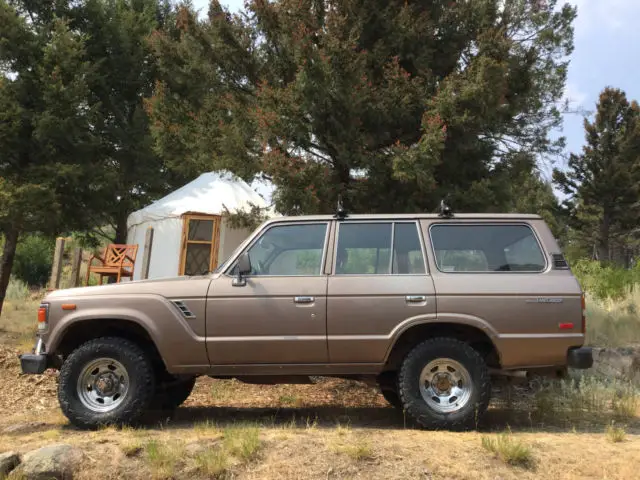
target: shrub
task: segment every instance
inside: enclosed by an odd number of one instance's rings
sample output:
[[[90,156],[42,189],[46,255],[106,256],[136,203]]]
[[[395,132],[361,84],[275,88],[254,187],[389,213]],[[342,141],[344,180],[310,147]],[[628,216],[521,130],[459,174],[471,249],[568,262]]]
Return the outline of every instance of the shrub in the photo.
[[[209,448],[204,451],[197,454],[195,458],[198,471],[203,474],[208,478],[219,478],[227,471],[230,465],[230,459],[225,450],[220,448]]]
[[[223,432],[223,442],[226,450],[233,455],[244,461],[247,461],[255,458],[261,446],[261,442],[259,436],[259,427],[252,425],[244,425],[240,424],[225,428]]]
[[[12,276],[10,279],[5,296],[7,300],[12,301],[16,301],[21,302],[26,301],[29,297],[30,292],[28,286],[23,281]]]
[[[492,453],[506,463],[510,465],[526,467],[531,465],[533,461],[533,456],[530,448],[519,440],[514,438],[509,430],[494,437],[482,437],[482,446],[488,451]]]
[[[626,269],[610,265],[604,265],[599,262],[585,259],[582,259],[572,264],[572,271],[578,279],[583,289],[597,299],[608,299],[606,298],[618,299],[626,296],[636,283],[640,283],[640,266],[638,265],[632,269]]]
[[[613,443],[619,443],[624,441],[626,434],[624,427],[616,426],[613,423],[607,427],[606,432],[608,440]]]
[[[49,279],[51,273],[53,254],[55,243],[53,239],[40,235],[32,234],[21,237],[17,247],[12,273],[19,279],[31,286],[45,286]]]

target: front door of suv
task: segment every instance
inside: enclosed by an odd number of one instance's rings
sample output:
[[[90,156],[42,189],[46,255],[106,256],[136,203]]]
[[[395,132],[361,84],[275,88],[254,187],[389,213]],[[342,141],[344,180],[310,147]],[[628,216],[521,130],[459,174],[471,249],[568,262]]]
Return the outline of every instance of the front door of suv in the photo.
[[[420,321],[435,317],[436,307],[434,284],[426,269],[423,245],[416,221],[347,221],[338,222],[333,269],[329,279],[327,328],[330,363],[335,364],[377,364],[383,362],[392,338],[400,330],[413,321]]]
[[[329,222],[309,222],[311,223],[270,224],[246,249],[252,265],[251,273],[245,276],[246,284],[239,286],[233,285],[234,267],[213,281],[208,293],[206,326],[207,350],[212,365],[287,364],[303,364],[326,363],[328,359],[326,337],[327,291],[327,276],[322,273],[329,231]]]

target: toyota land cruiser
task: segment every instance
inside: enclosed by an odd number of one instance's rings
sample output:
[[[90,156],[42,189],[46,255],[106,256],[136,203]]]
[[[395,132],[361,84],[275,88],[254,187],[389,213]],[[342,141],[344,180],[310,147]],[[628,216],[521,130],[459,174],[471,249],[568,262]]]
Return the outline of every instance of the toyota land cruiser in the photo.
[[[263,223],[214,273],[205,276],[150,280],[55,291],[45,297],[38,312],[38,338],[33,353],[21,355],[22,372],[38,374],[49,368],[59,369],[59,402],[64,413],[74,425],[85,428],[134,422],[152,407],[175,408],[188,397],[199,374],[258,383],[299,383],[318,375],[377,381],[386,399],[424,427],[453,429],[473,426],[490,401],[492,375],[517,371],[544,372],[592,366],[591,349],[583,347],[585,336],[584,296],[548,227],[539,216],[515,214],[475,214],[443,215],[418,214],[414,215],[376,215],[280,217]]]

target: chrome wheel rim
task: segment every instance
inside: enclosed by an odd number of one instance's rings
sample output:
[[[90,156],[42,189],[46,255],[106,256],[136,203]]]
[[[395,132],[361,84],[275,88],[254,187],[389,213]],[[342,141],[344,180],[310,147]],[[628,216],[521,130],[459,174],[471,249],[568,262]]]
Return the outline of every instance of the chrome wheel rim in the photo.
[[[94,412],[104,413],[116,409],[123,401],[127,394],[129,387],[129,377],[126,369],[121,363],[113,359],[107,358],[101,358],[88,363],[83,369],[78,379],[77,388],[78,397],[84,406]]]
[[[429,362],[423,369],[420,375],[420,392],[424,400],[430,408],[439,413],[451,413],[462,409],[470,400],[473,387],[471,376],[467,369],[457,361],[446,358],[441,358]]]

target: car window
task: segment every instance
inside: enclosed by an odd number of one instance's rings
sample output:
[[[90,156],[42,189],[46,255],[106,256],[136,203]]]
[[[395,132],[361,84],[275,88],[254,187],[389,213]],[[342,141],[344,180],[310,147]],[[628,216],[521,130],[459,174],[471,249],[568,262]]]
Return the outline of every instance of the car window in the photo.
[[[251,262],[252,270],[251,275],[262,276],[321,275],[322,262],[327,226],[326,222],[321,224],[307,224],[274,226],[267,230],[247,251]]]
[[[479,250],[437,250],[436,254],[439,267],[442,271],[446,271],[450,272],[455,271],[486,271],[488,268],[488,262],[483,251]]]
[[[294,250],[286,250],[276,255],[268,268],[268,275],[319,275],[321,262],[323,253],[321,249],[296,249]]]
[[[474,225],[456,224],[446,225],[439,224],[431,226],[430,233],[431,239],[435,253],[435,257],[438,268],[444,272],[541,272],[546,266],[545,257],[531,228],[526,225],[489,225]]]
[[[425,267],[420,240],[415,222],[407,223],[398,223],[341,223],[339,227],[336,255],[336,274],[409,274],[419,274],[425,272]]]
[[[416,224],[412,223],[394,223],[393,248],[393,255],[392,274],[425,274],[425,263],[421,243]]]

